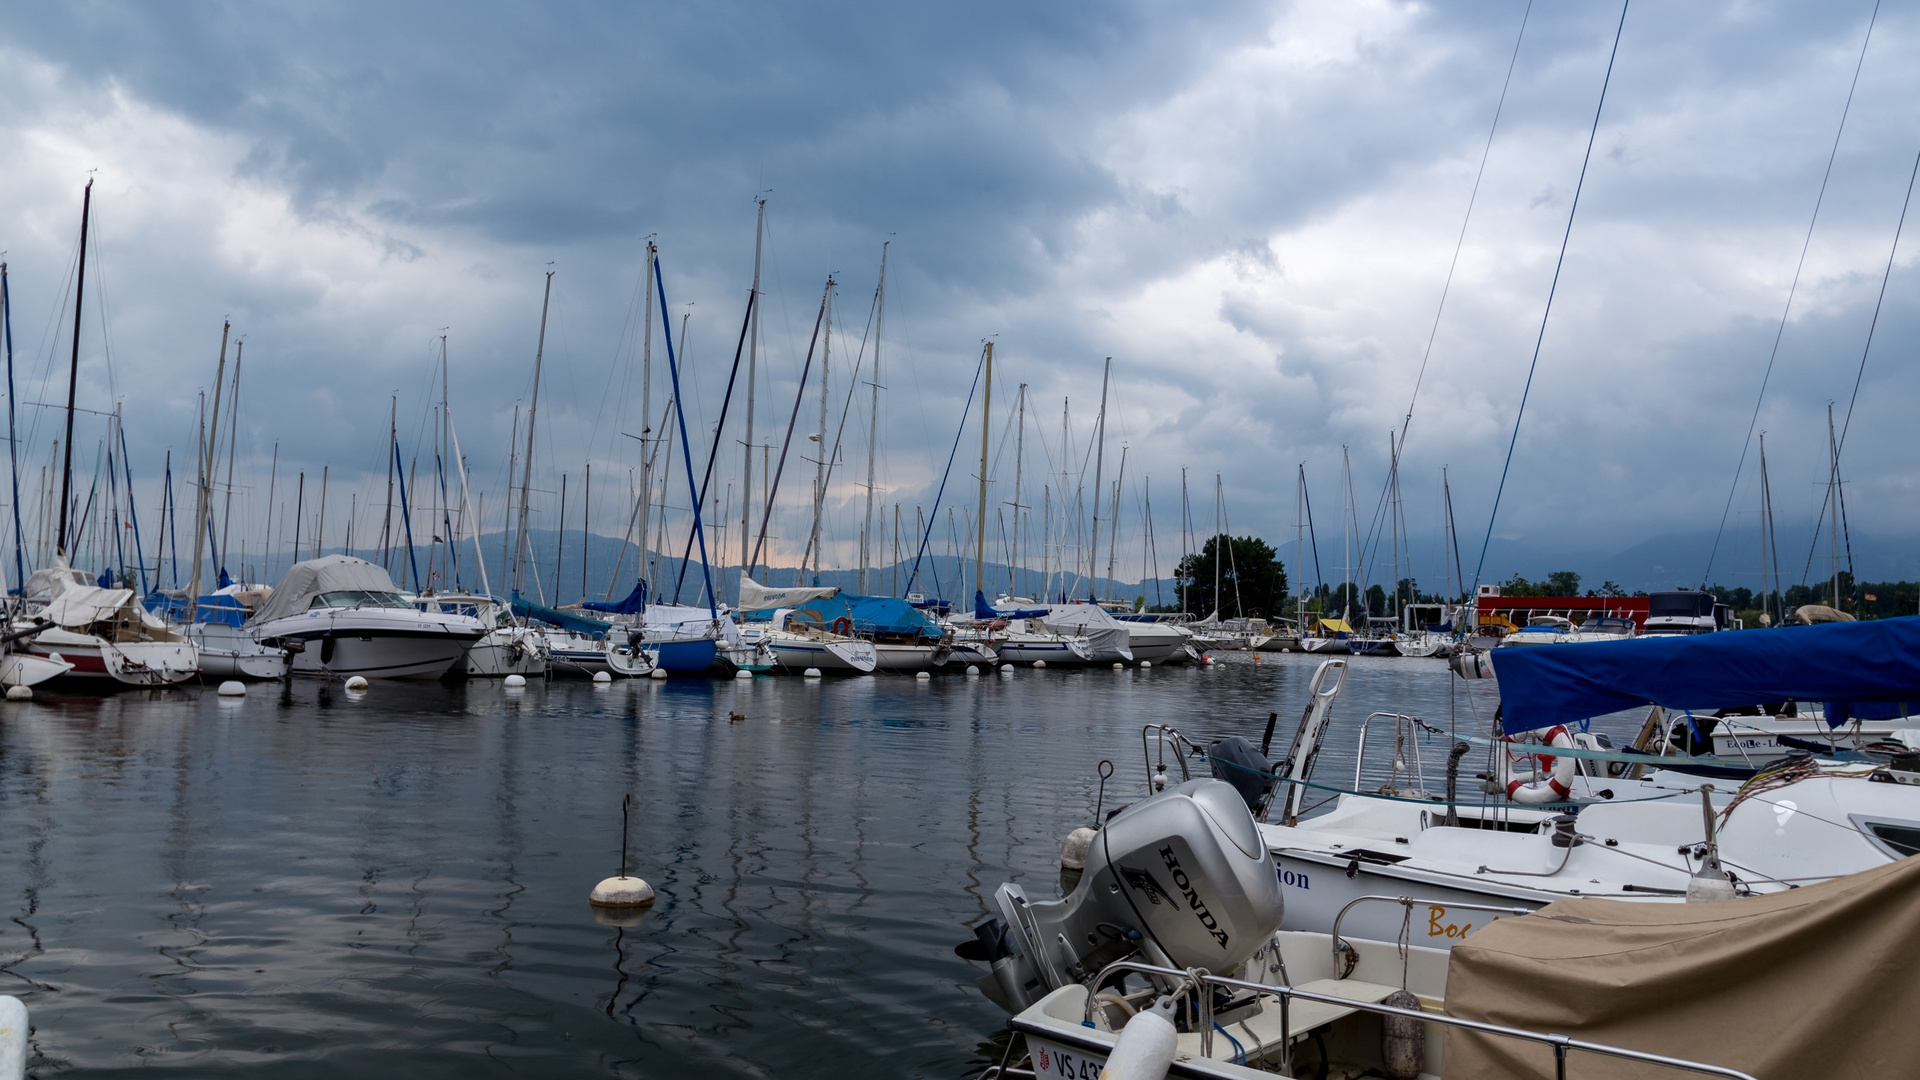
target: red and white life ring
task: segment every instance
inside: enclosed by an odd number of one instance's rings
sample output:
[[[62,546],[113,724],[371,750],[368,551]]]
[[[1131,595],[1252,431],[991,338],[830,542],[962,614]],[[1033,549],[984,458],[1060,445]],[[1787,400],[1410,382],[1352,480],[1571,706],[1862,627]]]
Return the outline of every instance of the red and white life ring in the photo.
[[[1528,783],[1517,779],[1508,782],[1506,792],[1510,800],[1516,803],[1538,805],[1564,801],[1572,795],[1571,785],[1576,769],[1575,761],[1571,756],[1542,754],[1518,754],[1519,758],[1530,756],[1538,758],[1540,770],[1550,773],[1545,782]],[[1543,741],[1547,746],[1571,749],[1575,745],[1572,736],[1562,724],[1546,730]],[[1509,751],[1509,769],[1515,755]]]

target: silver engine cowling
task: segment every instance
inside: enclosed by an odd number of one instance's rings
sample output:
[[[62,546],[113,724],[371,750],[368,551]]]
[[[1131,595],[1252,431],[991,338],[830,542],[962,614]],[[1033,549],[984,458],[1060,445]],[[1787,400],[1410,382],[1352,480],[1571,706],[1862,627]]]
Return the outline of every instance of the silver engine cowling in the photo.
[[[989,920],[958,953],[993,964],[993,973],[979,981],[984,993],[1010,1011],[1018,1011],[1058,986],[1087,979],[1108,963],[1138,951],[1150,962],[1178,968],[1201,967],[1223,975],[1239,967],[1279,929],[1284,907],[1276,869],[1242,797],[1227,782],[1205,779],[1187,782],[1132,805],[1108,821],[1092,842],[1081,881],[1064,900],[1033,903],[1019,885],[1004,883],[994,895],[1005,921]]]

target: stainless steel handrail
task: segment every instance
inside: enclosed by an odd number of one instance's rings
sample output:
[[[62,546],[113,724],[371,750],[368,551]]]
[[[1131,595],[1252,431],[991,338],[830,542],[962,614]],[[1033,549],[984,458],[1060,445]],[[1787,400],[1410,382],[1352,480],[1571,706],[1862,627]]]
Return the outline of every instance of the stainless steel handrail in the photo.
[[[1340,927],[1345,916],[1352,907],[1365,902],[1390,902],[1410,906],[1416,903],[1438,904],[1442,907],[1491,912],[1519,916],[1533,913],[1536,909],[1523,907],[1506,907],[1464,902],[1453,902],[1423,901],[1411,896],[1364,895],[1349,902],[1341,908],[1333,923],[1331,947],[1337,979],[1344,979],[1346,975],[1340,972],[1342,950],[1349,947],[1341,936]]]
[[[1395,721],[1396,733],[1396,746],[1401,745],[1400,733],[1403,725],[1420,726],[1416,718],[1403,714],[1384,712],[1375,712],[1366,717],[1360,726],[1353,788],[1357,792],[1362,791],[1362,777],[1366,754],[1366,742],[1369,725],[1377,718],[1387,718]],[[1412,774],[1420,790],[1425,791],[1424,765],[1416,740],[1407,739],[1404,744],[1410,746],[1413,763]],[[1389,786],[1397,784],[1399,772],[1394,763],[1389,764]]]
[[[1292,997],[1388,1016],[1397,1016],[1550,1046],[1555,1052],[1555,1080],[1565,1080],[1567,1050],[1575,1050],[1737,1080],[1757,1080],[1753,1076],[1732,1068],[1523,1029],[1301,990],[1294,987],[1257,983],[1194,971],[1162,967],[1131,960],[1120,960],[1109,964],[1086,985],[1097,988],[1115,971],[1131,971],[1210,986],[1214,985],[1276,996],[1282,1000],[1282,1071],[1291,1074],[1291,1037],[1289,1005]],[[1089,1021],[1092,1000],[1089,992]]]

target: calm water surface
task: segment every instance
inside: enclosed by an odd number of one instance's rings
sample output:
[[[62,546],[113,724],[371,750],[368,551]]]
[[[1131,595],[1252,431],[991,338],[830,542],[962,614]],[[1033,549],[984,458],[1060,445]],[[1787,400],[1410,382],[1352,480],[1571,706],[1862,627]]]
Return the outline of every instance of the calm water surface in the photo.
[[[1270,710],[1282,714],[1275,755],[1284,753],[1318,657],[1236,654],[1216,667],[831,680],[556,682],[528,686],[377,683],[363,696],[313,681],[256,687],[241,701],[198,690],[91,697],[47,695],[0,710],[0,991],[23,997],[33,1015],[32,1074],[84,1078],[172,1068],[198,1076],[818,1076],[963,1077],[1006,1018],[972,986],[980,971],[951,954],[999,882],[1015,878],[1052,896],[1060,837],[1092,818],[1097,761],[1115,760],[1107,807],[1144,793],[1140,726],[1167,721],[1200,741],[1235,733],[1258,739]],[[1438,661],[1357,658],[1318,779],[1350,781],[1357,720],[1375,709],[1413,711],[1444,729],[1451,709],[1471,728],[1466,689]],[[659,889],[658,904],[631,929],[596,923],[584,897],[618,867],[621,797],[633,795],[632,867]],[[1490,716],[1491,685],[1474,684],[1475,708]]]

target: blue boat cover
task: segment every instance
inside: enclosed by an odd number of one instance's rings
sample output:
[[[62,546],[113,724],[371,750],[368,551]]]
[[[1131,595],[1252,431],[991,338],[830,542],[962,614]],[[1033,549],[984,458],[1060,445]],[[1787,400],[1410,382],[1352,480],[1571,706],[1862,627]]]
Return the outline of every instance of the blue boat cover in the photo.
[[[840,593],[830,597],[812,600],[792,608],[792,622],[830,629],[843,618],[855,633],[873,633],[915,635],[931,639],[943,638],[944,632],[931,618],[905,600],[883,597],[858,596]],[[773,611],[769,609],[741,613],[746,621],[770,621]]]
[[[1786,701],[1823,702],[1829,725],[1837,726],[1852,718],[1883,718],[1920,710],[1920,616],[1861,622],[1494,650],[1492,657],[1503,704],[1502,727],[1508,733],[1533,730],[1654,704],[1676,710],[1715,709]]]
[[[515,592],[510,601],[511,610],[521,617],[540,621],[570,631],[595,637],[604,636],[610,625],[604,621],[532,603]]]
[[[987,604],[982,591],[976,589],[975,604],[975,618],[982,620],[1046,618],[1051,613],[1049,608],[1001,610],[996,609]]]
[[[222,624],[238,628],[243,626],[253,613],[231,595],[204,594],[199,597],[195,606],[195,622]],[[150,613],[177,623],[185,623],[188,607],[186,599],[155,591],[144,598],[141,605]]]
[[[616,602],[599,602],[591,601],[583,602],[582,607],[589,610],[615,614],[641,614],[646,610],[647,600],[647,584],[643,578],[636,582],[635,589],[623,600]]]

